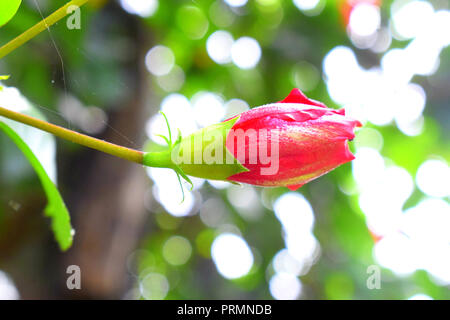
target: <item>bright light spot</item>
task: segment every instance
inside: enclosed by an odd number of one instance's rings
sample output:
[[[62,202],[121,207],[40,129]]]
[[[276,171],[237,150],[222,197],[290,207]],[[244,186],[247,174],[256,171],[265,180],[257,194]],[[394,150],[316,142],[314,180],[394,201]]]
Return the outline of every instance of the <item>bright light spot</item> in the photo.
[[[383,266],[392,270],[396,273],[402,275],[410,274],[416,270],[422,269],[427,271],[431,275],[433,280],[440,285],[450,285],[450,279],[450,235],[448,232],[448,225],[450,225],[450,204],[442,199],[431,198],[427,198],[415,206],[405,211],[400,218],[400,222],[397,226],[396,230],[385,236],[376,244],[374,252],[377,261]]]
[[[381,65],[383,72],[387,79],[394,83],[398,83],[405,84],[410,81],[414,74],[413,68],[410,67],[414,62],[410,60],[404,49],[395,48],[390,50],[384,54],[381,60]]]
[[[365,115],[360,113],[355,115],[354,110],[349,108],[351,103],[361,109],[361,103],[358,98],[362,97],[367,90],[359,84],[361,80],[359,80],[361,71],[353,51],[347,47],[340,46],[331,50],[325,57],[323,61],[323,68],[327,81],[328,92],[335,102],[348,105],[346,110],[348,114],[362,121],[365,119]]]
[[[408,171],[401,167],[393,165],[385,166],[384,160],[380,153],[374,149],[366,147],[358,148],[355,155],[356,159],[352,162],[353,174],[360,191],[359,204],[366,217],[367,224],[371,231],[378,235],[385,235],[398,229],[402,213],[403,206],[414,190],[414,185],[413,180]]]
[[[362,37],[367,37],[374,34],[380,26],[381,17],[380,16],[380,11],[378,7],[374,5],[366,3],[362,3],[355,6],[351,13],[349,23],[349,27],[352,33]]]
[[[168,119],[170,125],[180,130],[183,136],[186,136],[198,129],[195,123],[195,119],[192,113],[192,107],[188,99],[184,96],[178,93],[174,93],[169,95],[165,97],[161,103],[161,111],[165,114]],[[164,122],[167,130],[167,126],[164,120]]]
[[[421,116],[424,109],[425,108],[426,98],[425,92],[422,87],[416,84],[410,84],[400,89],[397,94],[395,103],[397,103],[397,106],[395,118],[397,122],[406,123],[410,123],[416,120]]]
[[[289,254],[289,250],[285,249],[281,249],[273,258],[273,267],[276,272],[281,273],[283,272],[286,273],[292,274],[297,276],[301,274],[303,267],[302,263],[301,263],[296,259]]]
[[[290,192],[284,194],[275,201],[273,206],[275,214],[283,226],[285,243],[290,256],[295,259],[302,269],[302,273],[309,272],[309,267],[313,264],[319,253],[319,245],[312,232],[314,224],[314,216],[313,211],[308,201],[301,194],[294,192]]]
[[[0,117],[2,122],[4,122],[14,130],[24,141],[41,163],[50,179],[57,185],[56,151],[56,144],[55,139],[51,134],[15,121]],[[9,87],[3,85],[3,89],[0,93],[0,105],[5,108],[41,119],[46,120],[43,116],[20,92],[17,88]],[[12,170],[15,166],[16,162],[14,162]]]
[[[401,231],[408,236],[419,240],[423,242],[432,242],[450,244],[450,234],[447,229],[450,225],[450,205],[442,199],[428,198],[416,204],[416,206],[406,210],[402,217],[401,226]]]
[[[237,65],[240,69],[250,69],[255,67],[258,63],[261,57],[261,49],[259,43],[255,39],[248,37],[241,37],[233,43],[231,50],[231,56],[233,63]]]
[[[248,185],[241,186],[233,186],[227,189],[227,196],[229,200],[234,207],[243,208],[249,209],[256,205],[259,200],[259,198],[255,190],[252,186]]]
[[[394,118],[398,128],[407,135],[416,135],[422,132],[422,113],[425,106],[426,98],[424,90],[418,85],[409,83],[414,74],[419,73],[419,67],[414,68],[422,63],[416,63],[414,59],[424,61],[420,59],[413,58],[412,49],[392,49],[385,53],[381,60],[381,68],[364,69],[358,64],[354,52],[346,47],[336,47],[329,52],[324,59],[323,66],[326,77],[328,91],[333,100],[345,106],[348,115],[361,121],[367,120],[376,125],[381,126],[391,124]]]
[[[367,36],[362,36],[358,35],[348,28],[348,32],[350,39],[355,47],[361,49],[367,49],[372,48],[375,44],[377,40],[377,34],[376,32]]]
[[[209,22],[207,17],[199,7],[190,5],[186,5],[179,8],[177,12],[176,19],[178,25],[187,37],[194,40],[203,38],[207,32],[209,27]]]
[[[135,14],[143,17],[147,17],[151,16],[155,13],[158,8],[159,2],[158,4],[158,0],[120,0],[121,5],[123,9],[132,14]]]
[[[212,60],[219,64],[223,64],[231,62],[231,50],[234,40],[232,36],[229,32],[225,31],[217,31],[212,34],[209,37],[206,44],[207,51]]]
[[[300,295],[302,290],[302,285],[299,279],[294,275],[287,273],[277,273],[270,279],[269,286],[270,292],[273,297],[278,300],[293,300],[297,299]]]
[[[397,107],[395,100],[395,87],[390,83],[388,78],[384,75],[380,69],[376,68],[369,70],[361,70],[361,73],[354,79],[357,92],[354,103],[362,104],[365,118],[369,121],[376,125],[381,126],[390,124],[393,120],[395,111]],[[355,82],[360,81],[360,83]]]
[[[175,58],[172,50],[167,47],[161,45],[157,45],[148,51],[145,58],[145,63],[149,71],[153,74],[157,76],[162,76],[167,74],[171,71],[173,67],[175,62]]]
[[[236,226],[232,224],[222,224],[216,229],[217,234],[228,234],[228,233],[242,237],[242,234],[239,228]]]
[[[9,276],[5,273],[2,271],[0,271],[0,300],[18,300],[20,297],[19,293],[13,282]]]
[[[157,168],[149,168],[146,170],[155,183],[153,189],[153,193],[155,197],[171,215],[178,217],[187,216],[192,210],[196,201],[194,195],[183,182],[184,197],[185,195],[184,201],[182,201],[183,197],[182,191],[175,173],[171,169]],[[202,179],[197,179],[202,181]]]
[[[229,6],[225,5],[222,1],[216,1],[211,4],[209,12],[211,20],[217,27],[222,28],[226,28],[232,25],[236,18],[236,14],[231,10]]]
[[[320,253],[320,248],[319,244],[317,240],[312,233],[308,233],[300,231],[296,233],[287,233],[285,237],[286,248],[287,248],[291,256],[304,266],[305,270],[303,272],[309,271],[309,267],[313,264]]]
[[[218,236],[213,242],[211,249],[212,258],[220,274],[227,279],[233,279],[243,277],[249,272],[253,265],[253,255],[249,247],[243,238],[234,234],[229,233],[225,233]]]
[[[226,102],[225,106],[226,112],[225,118],[227,119],[235,116],[249,110],[249,105],[243,100],[237,99],[233,99]]]
[[[373,182],[378,180],[383,174],[385,168],[384,164],[384,160],[380,153],[376,149],[364,147],[357,150],[355,158],[352,162],[353,175],[360,188],[364,188],[370,186]]]
[[[195,199],[190,190],[183,185],[184,195],[184,201],[182,201],[182,192],[180,187],[178,186],[173,189],[168,189],[162,188],[158,186],[154,186],[154,195],[157,199],[170,214],[177,217],[187,216],[192,210],[195,203]],[[176,175],[170,170],[168,170],[170,174]]]
[[[161,300],[166,297],[169,290],[169,283],[167,279],[164,275],[157,273],[149,273],[140,281],[139,286],[140,291],[142,296],[146,299],[151,300]]]
[[[228,182],[219,180],[208,180],[208,183],[216,189],[224,189],[229,187],[233,185],[232,184]]]
[[[419,135],[423,132],[424,126],[424,117],[422,116],[417,119],[411,122],[404,123],[402,122],[398,122],[396,123],[399,130],[406,135],[411,136],[415,136]]]
[[[395,119],[398,129],[407,135],[412,136],[420,134],[423,128],[423,118],[422,114],[426,103],[426,94],[422,87],[416,84],[409,83],[405,86],[402,86],[395,91],[392,96],[392,103],[396,106],[395,115]]]
[[[429,2],[423,1],[411,1],[401,6],[401,2],[398,1],[392,5],[392,17],[395,34],[404,39],[409,39],[417,36],[420,31],[430,22],[433,16],[434,10],[432,6]]]
[[[410,300],[434,300],[434,299],[427,295],[423,294],[416,294],[407,299]]]
[[[313,10],[320,2],[320,0],[293,0],[294,5],[299,9],[303,11]]]
[[[225,1],[229,6],[234,7],[239,7],[244,6],[247,2],[249,0],[225,0]]]
[[[65,119],[81,128],[84,131],[90,134],[97,134],[103,131],[107,124],[107,116],[105,112],[101,109],[97,107],[83,105],[78,99],[73,96],[69,95],[64,95],[60,98],[58,107],[62,114]]]
[[[353,72],[358,71],[358,63],[356,57],[354,53],[349,47],[339,46],[332,49],[325,57],[323,63],[323,68],[328,78],[331,78],[348,75],[351,76]]]
[[[228,212],[222,200],[217,198],[211,198],[204,202],[201,207],[200,212],[200,218],[204,224],[210,227],[218,227],[224,223],[227,217]]]
[[[309,91],[315,89],[318,84],[320,80],[320,74],[315,66],[305,61],[302,61],[295,66],[292,71],[293,84],[298,88],[303,91]]]
[[[225,114],[224,102],[222,98],[216,94],[208,92],[202,92],[195,94],[191,101],[193,106],[194,116],[200,126],[203,127],[214,124],[220,122],[223,118]]]
[[[190,102],[185,96],[177,93],[173,93],[165,97],[161,103],[161,110],[167,117],[172,128],[178,128],[181,132],[182,136],[186,136],[192,133],[198,129]],[[165,145],[166,143],[163,138],[156,136],[159,134],[168,137],[168,132],[167,125],[163,116],[158,113],[151,118],[146,125],[146,130],[147,134],[151,139],[160,144]],[[172,134],[176,134],[172,129]]]
[[[259,219],[263,214],[259,197],[255,190],[252,186],[248,185],[244,185],[242,186],[232,186],[228,188],[227,192],[227,196],[231,204],[236,208],[238,213],[245,219],[249,221],[254,221]]]
[[[304,231],[311,232],[314,225],[314,216],[312,208],[308,201],[301,194],[294,192],[289,192],[284,194],[275,201],[274,206],[274,211],[278,219],[279,219],[287,233],[293,233],[295,234]]]
[[[371,46],[371,50],[377,53],[380,53],[386,51],[390,46],[392,42],[392,38],[391,34],[389,30],[385,28],[381,28],[377,33],[375,41]]]
[[[371,231],[378,235],[385,235],[397,229],[402,212],[402,207],[411,194],[414,188],[411,175],[403,168],[395,166],[390,166],[385,169],[381,176],[374,180],[372,184],[362,191],[359,198],[359,204],[366,217],[366,221],[368,226]]]
[[[374,67],[367,69],[360,66],[353,51],[349,48],[341,46],[333,48],[325,57],[323,61],[323,68],[329,94],[334,101],[345,106],[348,115],[361,121],[369,121],[378,126],[390,125],[395,120],[398,129],[407,135],[412,136],[420,134],[424,127],[423,111],[426,104],[426,95],[421,86],[409,82],[416,75],[431,75],[437,70],[440,61],[439,56],[444,44],[447,44],[447,33],[442,30],[449,23],[443,21],[445,17],[450,17],[444,10],[433,14],[433,18],[413,40],[404,48],[395,48],[386,52],[381,59],[380,67]],[[377,32],[375,42],[370,47],[377,52],[383,52],[390,44],[390,33],[383,29]],[[384,46],[377,42],[381,35],[386,39]]]
[[[362,149],[360,148],[367,147],[379,151],[382,149],[383,145],[383,137],[379,131],[375,129],[371,128],[361,128],[355,138],[353,142],[357,150]]]
[[[374,252],[375,258],[380,265],[387,268],[400,275],[408,275],[414,272],[418,266],[416,259],[416,250],[406,235],[395,233],[384,237],[375,244]]]
[[[439,242],[434,242],[423,245],[422,260],[424,266],[423,267],[430,275],[431,273],[432,278],[438,285],[443,286],[450,286],[450,246],[449,242],[445,243]]]
[[[435,29],[435,33],[434,35],[438,38],[441,43],[439,44],[443,47],[450,45],[450,33],[444,31],[450,30],[450,10],[441,10],[436,12],[433,18],[434,25]]]
[[[438,42],[439,37],[436,38],[434,30],[429,32],[425,32],[421,35],[412,40],[408,46],[404,50],[406,56],[412,63],[412,70],[415,74],[424,75],[431,75],[437,71],[440,62],[439,57],[441,49],[439,41]]]
[[[172,92],[177,91],[181,89],[184,83],[185,79],[185,75],[183,69],[178,66],[175,65],[168,74],[158,77],[157,80],[158,85],[164,90],[168,92]]]
[[[177,266],[185,264],[189,259],[191,255],[192,251],[192,247],[190,243],[186,238],[179,236],[172,236],[165,242],[162,249],[165,260],[171,264]]]
[[[287,249],[283,249],[280,251],[274,256],[273,261],[273,266],[274,270],[278,273],[286,273],[298,276],[302,273],[303,265],[303,264],[290,255],[289,251]]]
[[[439,197],[444,197],[450,195],[450,167],[444,161],[438,160],[427,160],[420,166],[417,172],[416,177],[416,182],[420,190],[426,194],[430,196]]]

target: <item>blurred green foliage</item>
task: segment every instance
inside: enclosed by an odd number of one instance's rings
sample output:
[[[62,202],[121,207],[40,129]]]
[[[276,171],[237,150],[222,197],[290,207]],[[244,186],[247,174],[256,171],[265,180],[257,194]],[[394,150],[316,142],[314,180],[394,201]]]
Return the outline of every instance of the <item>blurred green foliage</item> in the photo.
[[[94,5],[82,10],[82,25],[80,30],[68,30],[63,21],[51,28],[51,34],[42,34],[0,61],[0,74],[12,74],[7,85],[13,85],[38,106],[45,106],[47,118],[56,123],[68,125],[57,113],[60,95],[71,94],[88,106],[94,105],[109,113],[121,108],[122,102],[132,98],[135,76],[127,67],[135,64],[145,73],[144,55],[154,45],[164,45],[172,50],[176,63],[184,72],[185,80],[178,92],[190,98],[200,91],[210,91],[218,94],[226,100],[237,98],[245,100],[251,107],[282,100],[293,87],[300,87],[313,99],[322,101],[331,107],[338,107],[329,95],[322,70],[323,58],[335,47],[341,45],[351,47],[364,67],[379,66],[382,54],[355,48],[348,36],[338,1],[323,1],[325,6],[319,15],[309,16],[298,9],[292,1],[270,0],[249,1],[243,8],[231,8],[220,0],[184,1],[160,1],[154,15],[144,18],[128,14],[115,2],[94,1]],[[226,209],[226,224],[236,226],[251,248],[254,256],[254,265],[247,275],[239,279],[227,280],[218,273],[211,259],[211,244],[222,229],[205,226],[198,214],[199,208],[191,215],[180,218],[172,216],[160,205],[153,205],[148,212],[148,226],[137,251],[135,277],[131,286],[136,288],[149,273],[164,274],[170,285],[166,299],[271,299],[268,283],[274,272],[272,259],[284,246],[282,227],[272,211],[272,203],[281,195],[289,191],[283,188],[269,189],[256,188],[262,214],[258,220],[246,219],[230,201],[227,189],[217,189],[206,183],[200,190],[202,200],[219,199]],[[450,299],[450,293],[446,287],[438,285],[427,272],[420,270],[402,278],[388,269],[382,269],[382,290],[369,290],[366,285],[368,266],[376,264],[373,256],[374,238],[367,228],[365,216],[359,206],[357,192],[342,192],[356,188],[350,162],[297,190],[308,199],[315,213],[314,233],[321,247],[320,257],[307,274],[300,276],[303,287],[302,299],[405,299],[417,293],[424,293],[435,299]],[[414,177],[421,163],[434,156],[450,160],[449,111],[450,51],[447,47],[441,52],[439,69],[431,77],[415,76],[413,80],[425,88],[427,95],[423,132],[416,136],[407,136],[394,125],[378,126],[368,123],[364,127],[376,129],[382,136],[381,154],[405,169]],[[262,57],[256,68],[244,70],[231,63],[219,65],[208,56],[206,45],[207,38],[216,30],[227,30],[236,39],[245,35],[256,39],[262,48]],[[34,192],[41,192],[37,179],[17,174],[10,180],[3,179],[5,158],[19,156],[0,152],[0,233],[9,197],[26,197],[29,187]],[[0,30],[0,43],[5,43],[40,20],[41,16],[34,6],[26,3],[8,25]],[[148,107],[155,114],[161,100],[169,93],[158,84],[155,77],[148,73],[151,83],[145,90],[149,92]],[[82,152],[79,147],[63,143],[60,163]],[[404,207],[412,207],[426,196],[416,188]],[[43,13],[48,14],[58,7],[58,2],[40,1]],[[389,18],[391,1],[383,1],[381,10],[383,21]],[[404,47],[407,43],[394,39],[391,48]],[[136,43],[136,34],[143,35],[149,42]],[[8,143],[0,138],[0,150],[6,150]],[[133,61],[136,52],[142,50],[141,61]],[[63,189],[72,188],[66,184]]]

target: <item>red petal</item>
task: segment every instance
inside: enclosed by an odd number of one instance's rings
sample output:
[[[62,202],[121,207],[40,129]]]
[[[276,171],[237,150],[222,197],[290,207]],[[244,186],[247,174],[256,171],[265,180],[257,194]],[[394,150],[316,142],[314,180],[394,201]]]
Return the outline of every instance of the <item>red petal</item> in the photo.
[[[298,185],[293,185],[287,186],[290,190],[294,191],[303,186],[305,184],[296,184]]]
[[[298,103],[317,106],[327,108],[326,105],[320,102],[307,98],[299,89],[295,88],[294,88],[286,98],[278,102],[283,103]]]
[[[336,110],[336,113],[340,114],[344,116],[345,116],[345,109],[338,109],[340,110]]]

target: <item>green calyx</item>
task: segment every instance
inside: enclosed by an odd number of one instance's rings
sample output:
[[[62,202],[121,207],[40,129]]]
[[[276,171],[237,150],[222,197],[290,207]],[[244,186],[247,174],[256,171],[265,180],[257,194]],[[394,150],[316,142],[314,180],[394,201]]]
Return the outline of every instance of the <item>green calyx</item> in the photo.
[[[144,153],[143,158],[143,164],[150,167],[169,168],[174,170],[177,175],[178,180],[181,186],[181,180],[180,176],[191,185],[191,191],[193,188],[193,183],[189,178],[177,164],[172,161],[172,154],[175,152],[173,151],[178,149],[181,141],[181,133],[178,131],[177,139],[173,143],[172,138],[171,130],[167,118],[163,112],[160,112],[163,116],[167,125],[169,134],[168,138],[162,135],[157,135],[163,138],[166,142],[168,146],[167,150],[159,152],[148,152]],[[184,189],[181,187],[183,193],[183,202],[184,200]]]
[[[231,176],[248,170],[230,153],[226,147],[226,139],[230,130],[240,117],[236,117],[227,121],[212,125],[199,130],[184,138],[179,135],[175,142],[172,142],[170,127],[169,130],[169,137],[163,137],[168,145],[167,149],[161,152],[148,152],[144,154],[143,164],[152,167],[159,167],[170,168],[176,171],[177,174],[192,184],[187,176],[188,175],[201,178],[215,180],[226,180]]]

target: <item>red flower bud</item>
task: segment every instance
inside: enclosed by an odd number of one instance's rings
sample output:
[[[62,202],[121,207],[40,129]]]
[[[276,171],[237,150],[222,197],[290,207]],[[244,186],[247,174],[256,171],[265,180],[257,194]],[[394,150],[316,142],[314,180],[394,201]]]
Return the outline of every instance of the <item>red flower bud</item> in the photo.
[[[242,172],[229,176],[227,180],[262,186],[286,186],[293,190],[314,179],[332,170],[338,166],[354,159],[353,155],[349,150],[347,142],[354,138],[354,128],[362,124],[358,121],[345,117],[345,109],[336,110],[326,107],[323,103],[308,99],[299,89],[293,89],[287,98],[279,102],[254,108],[239,115],[227,136],[226,146],[228,150],[248,171]],[[246,133],[253,132],[243,137],[236,132]],[[248,150],[254,150],[253,154]]]
[[[327,108],[323,103],[308,99],[300,90],[294,88],[287,98],[279,102],[252,109],[223,122],[203,128],[182,139],[180,135],[174,144],[169,133],[167,141],[169,148],[161,152],[148,152],[144,154],[143,164],[150,166],[171,168],[188,181],[188,175],[209,179],[239,182],[262,186],[286,186],[293,190],[347,162],[355,158],[348,149],[347,141],[353,139],[355,126],[361,126],[361,122],[345,117],[345,109],[337,110]]]

